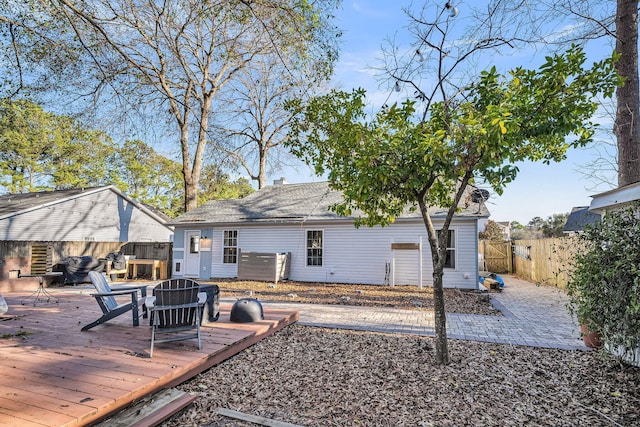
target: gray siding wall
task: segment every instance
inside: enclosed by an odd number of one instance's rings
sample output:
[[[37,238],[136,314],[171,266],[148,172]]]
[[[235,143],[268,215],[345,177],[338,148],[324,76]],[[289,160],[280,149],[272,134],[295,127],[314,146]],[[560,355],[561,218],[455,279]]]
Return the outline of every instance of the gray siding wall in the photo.
[[[40,208],[4,219],[0,221],[0,240],[45,241],[87,241],[110,242],[171,242],[172,231],[111,190],[105,190]]]
[[[387,227],[362,228],[356,229],[350,224],[282,225],[227,227],[213,229],[211,246],[210,277],[228,278],[237,277],[237,264],[223,264],[223,231],[234,229],[238,230],[238,246],[243,251],[268,252],[292,252],[290,280],[310,282],[314,281],[362,284],[385,284],[387,265],[396,267],[396,276],[391,268],[388,284],[395,277],[395,284],[419,284],[419,268],[418,251],[399,251],[390,249],[392,243],[422,243],[422,271],[423,285],[432,286],[432,263],[426,230],[422,222],[396,223]],[[475,289],[478,285],[477,224],[475,220],[455,221],[451,227],[456,236],[456,269],[445,269],[444,283],[446,287]],[[323,266],[306,266],[306,230],[323,230]],[[177,236],[185,230],[176,230],[176,249],[179,249]],[[178,259],[178,254],[174,252],[174,259]]]

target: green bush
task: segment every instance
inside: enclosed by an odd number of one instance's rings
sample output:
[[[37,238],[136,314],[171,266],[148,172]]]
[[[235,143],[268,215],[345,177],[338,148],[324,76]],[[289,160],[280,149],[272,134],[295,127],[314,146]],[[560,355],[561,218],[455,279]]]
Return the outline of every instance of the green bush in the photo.
[[[605,344],[613,349],[620,349],[628,354],[633,354],[640,345],[640,222],[639,218],[640,202],[631,207],[607,213],[603,218],[602,222],[587,229],[579,238],[584,245],[574,259],[574,269],[570,275],[567,291],[571,298],[569,307],[582,324],[587,324],[591,330],[600,333]]]

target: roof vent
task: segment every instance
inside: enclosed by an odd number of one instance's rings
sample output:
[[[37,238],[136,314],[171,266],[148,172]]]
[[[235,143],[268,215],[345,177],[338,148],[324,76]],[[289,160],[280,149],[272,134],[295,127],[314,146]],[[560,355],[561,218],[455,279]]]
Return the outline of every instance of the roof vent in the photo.
[[[277,179],[273,181],[273,185],[283,185],[288,184],[288,183],[285,178],[286,177],[282,177],[279,179]]]
[[[490,192],[484,189],[474,189],[471,194],[471,198],[474,203],[482,203],[488,200],[490,196]]]

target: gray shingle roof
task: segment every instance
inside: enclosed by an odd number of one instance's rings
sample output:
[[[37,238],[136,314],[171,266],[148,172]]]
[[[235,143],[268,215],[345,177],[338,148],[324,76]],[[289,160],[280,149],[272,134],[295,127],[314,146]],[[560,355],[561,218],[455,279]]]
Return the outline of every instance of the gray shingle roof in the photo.
[[[5,195],[0,195],[0,217],[3,217],[40,206],[64,200],[84,193],[93,189],[70,189],[68,190],[63,190],[39,192]]]
[[[18,194],[0,195],[0,218],[4,218],[26,211],[48,205],[54,203],[59,203],[83,195],[108,190],[112,191],[131,202],[135,203],[138,207],[155,218],[159,223],[166,223],[169,218],[168,216],[152,207],[136,202],[112,185],[89,188],[78,188],[72,189],[37,192]]]
[[[326,181],[313,183],[274,185],[268,186],[242,199],[232,199],[211,201],[170,221],[167,225],[176,225],[193,223],[206,224],[267,222],[271,223],[343,220],[353,220],[354,217],[348,218],[342,217],[329,210],[329,206],[342,201],[342,193],[331,189]],[[475,217],[488,217],[489,213],[484,204],[471,203],[459,212],[456,216]],[[420,218],[420,212],[408,212],[400,218]],[[445,215],[446,210],[435,208],[430,211],[432,216]]]
[[[593,212],[589,211],[589,207],[574,207],[568,217],[565,225],[563,229],[564,232],[583,231],[586,225],[592,225],[601,221],[601,215],[597,214]]]

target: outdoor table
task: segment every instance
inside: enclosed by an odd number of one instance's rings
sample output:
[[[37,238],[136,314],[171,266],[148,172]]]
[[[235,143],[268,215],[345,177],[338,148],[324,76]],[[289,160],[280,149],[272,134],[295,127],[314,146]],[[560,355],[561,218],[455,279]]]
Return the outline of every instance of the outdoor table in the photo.
[[[158,280],[156,279],[165,280],[167,277],[167,261],[162,260],[148,259],[130,259],[127,265],[132,267],[132,279],[137,279],[137,269],[138,265],[148,265],[152,266],[152,280]],[[155,272],[158,271],[158,274]]]
[[[59,303],[59,300],[48,292],[44,286],[44,279],[51,277],[58,277],[64,274],[61,272],[46,272],[48,273],[36,274],[19,274],[18,277],[21,278],[36,278],[39,283],[38,289],[30,295],[22,300],[21,303],[24,306],[26,301],[33,299],[33,305],[36,306],[36,304],[42,297],[46,297],[46,302],[49,302],[52,298],[57,303]]]

